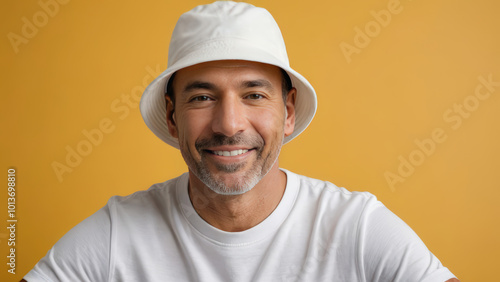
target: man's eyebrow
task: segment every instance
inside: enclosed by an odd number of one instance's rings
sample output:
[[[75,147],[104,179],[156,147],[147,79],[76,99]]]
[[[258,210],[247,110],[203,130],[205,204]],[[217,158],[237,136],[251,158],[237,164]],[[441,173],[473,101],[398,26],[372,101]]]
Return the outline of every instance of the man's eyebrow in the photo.
[[[189,83],[184,87],[183,93],[184,92],[188,92],[199,89],[212,90],[212,91],[217,89],[217,86],[214,84],[209,82],[199,81],[194,81]],[[255,80],[251,80],[243,81],[241,84],[241,88],[245,88],[262,87],[272,90],[273,88],[272,83],[265,79],[257,79]]]
[[[184,89],[183,92],[188,92],[199,89],[214,90],[217,88],[215,85],[209,82],[198,81],[194,81],[187,84]]]
[[[269,89],[267,90],[272,90],[273,88],[272,84],[267,80],[265,79],[256,79],[258,80],[254,80],[244,81],[242,84],[242,88],[263,87]]]

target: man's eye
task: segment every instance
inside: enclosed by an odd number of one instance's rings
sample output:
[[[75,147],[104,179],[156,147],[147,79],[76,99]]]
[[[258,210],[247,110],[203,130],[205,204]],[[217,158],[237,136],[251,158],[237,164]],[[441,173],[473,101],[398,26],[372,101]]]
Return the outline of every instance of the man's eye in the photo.
[[[248,94],[247,98],[253,100],[258,100],[263,98],[265,97],[261,94],[254,93],[249,95]]]
[[[193,98],[192,97],[191,101],[198,102],[207,101],[211,100],[211,98],[207,96],[197,96]]]

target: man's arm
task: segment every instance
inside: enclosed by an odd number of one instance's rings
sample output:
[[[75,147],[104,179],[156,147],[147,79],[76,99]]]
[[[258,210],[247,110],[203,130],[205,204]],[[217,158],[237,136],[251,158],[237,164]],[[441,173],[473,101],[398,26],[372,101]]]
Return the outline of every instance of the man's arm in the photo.
[[[445,282],[460,282],[458,279],[454,278],[450,279]],[[23,279],[19,282],[27,282],[27,281]]]
[[[447,281],[454,282],[458,281],[450,271],[442,265],[438,258],[433,255],[414,231],[398,217],[390,211],[378,201],[373,200],[365,209],[365,213],[360,222],[358,233],[361,235],[359,244],[361,268],[367,281],[386,281],[390,280],[413,281],[418,281],[426,279],[430,281]]]
[[[458,279],[454,278],[450,279],[445,282],[460,282]],[[19,282],[27,282],[27,281],[23,279]]]
[[[445,282],[460,282],[458,279],[454,278],[450,279]],[[19,282],[27,282],[27,281],[23,279]]]
[[[38,280],[51,281],[104,281],[108,278],[111,228],[111,221],[108,206],[105,206],[95,213],[74,227],[59,240],[35,266],[31,271],[24,276],[22,281]]]

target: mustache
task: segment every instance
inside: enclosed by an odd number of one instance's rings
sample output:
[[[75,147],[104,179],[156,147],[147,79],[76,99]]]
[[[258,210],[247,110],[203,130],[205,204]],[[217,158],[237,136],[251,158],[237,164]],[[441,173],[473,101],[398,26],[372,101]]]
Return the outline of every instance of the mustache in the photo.
[[[254,135],[248,136],[242,133],[239,133],[233,136],[228,136],[216,133],[211,136],[206,138],[198,139],[195,143],[195,147],[199,152],[207,148],[212,147],[228,145],[238,145],[247,147],[252,148],[256,148],[258,149],[264,147],[264,141],[260,135]]]

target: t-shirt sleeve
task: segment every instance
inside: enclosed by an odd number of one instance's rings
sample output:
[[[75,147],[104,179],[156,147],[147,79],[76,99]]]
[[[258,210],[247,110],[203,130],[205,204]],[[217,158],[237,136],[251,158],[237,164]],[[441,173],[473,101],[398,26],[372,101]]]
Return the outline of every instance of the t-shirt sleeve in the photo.
[[[110,222],[110,215],[108,206],[105,206],[73,228],[60,239],[24,278],[27,282],[48,281],[107,281],[108,277],[111,227]]]
[[[455,277],[447,268],[443,266],[436,256],[433,255],[414,231],[404,222],[381,203],[373,199],[365,208],[358,227],[358,243],[359,241],[358,252],[360,270],[366,281],[410,281],[443,282]]]

